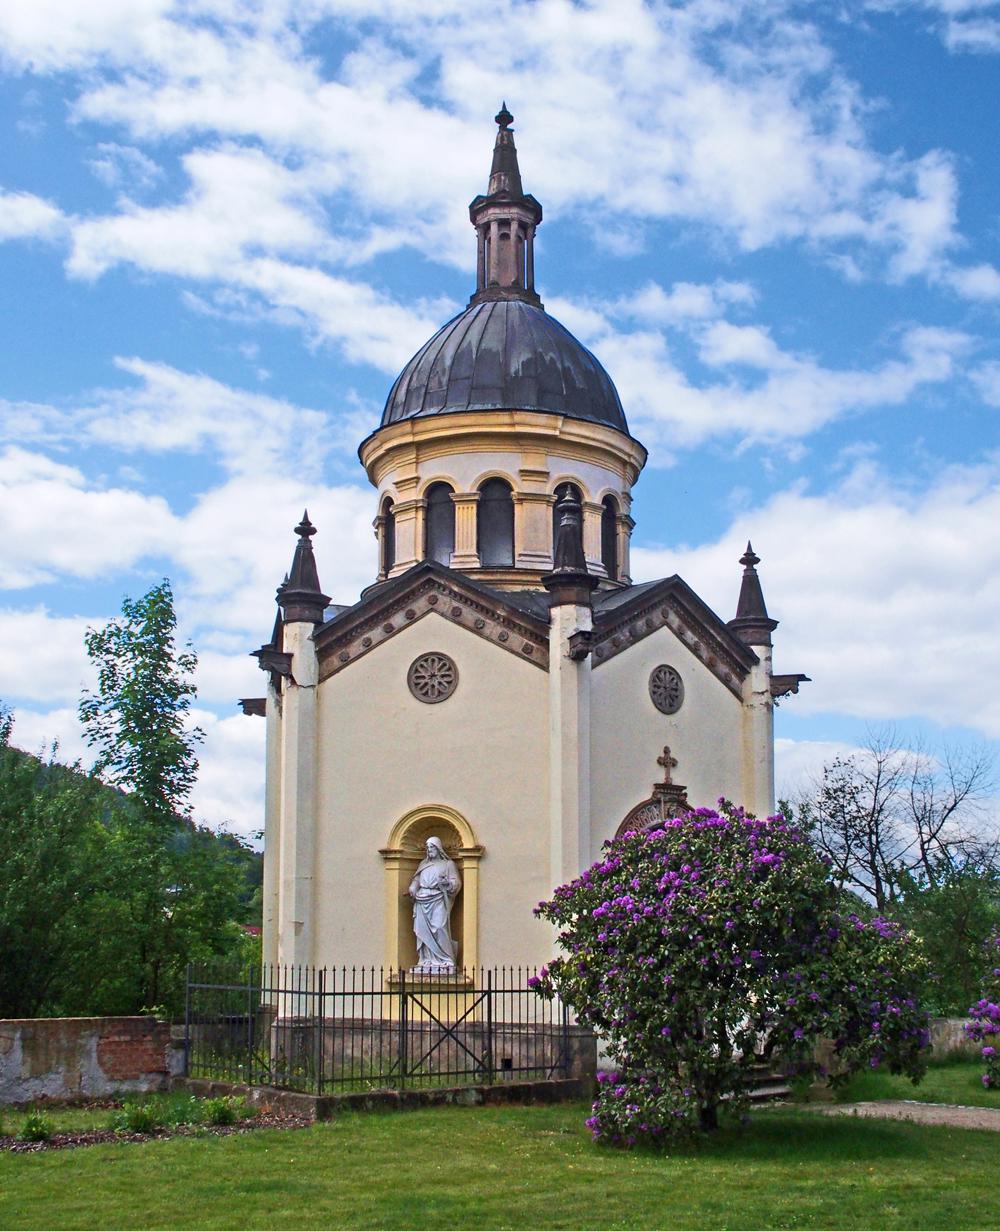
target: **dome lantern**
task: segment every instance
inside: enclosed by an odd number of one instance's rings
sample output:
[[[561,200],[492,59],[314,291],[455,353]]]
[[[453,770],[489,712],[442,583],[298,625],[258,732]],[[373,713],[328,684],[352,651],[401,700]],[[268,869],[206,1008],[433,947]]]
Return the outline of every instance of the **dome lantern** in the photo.
[[[646,461],[646,450],[630,434],[618,392],[599,360],[544,308],[534,286],[534,235],[543,215],[540,203],[523,189],[511,125],[514,119],[504,103],[496,117],[497,128],[487,194],[475,197],[468,208],[477,236],[477,283],[467,308],[442,327],[407,363],[390,390],[379,427],[359,448],[360,459],[378,493],[379,583],[399,576],[422,560],[432,560],[506,590],[541,589],[554,561],[553,515],[558,491],[570,485],[581,512],[576,532],[588,575],[603,587],[628,587],[631,488]]]
[[[534,288],[534,260],[533,247],[536,227],[542,221],[542,207],[534,197],[523,192],[516,149],[510,124],[514,121],[504,102],[495,119],[498,127],[487,194],[476,196],[470,205],[470,218],[477,232],[477,288],[470,300],[471,304],[500,300],[517,299],[541,308],[541,302]]]

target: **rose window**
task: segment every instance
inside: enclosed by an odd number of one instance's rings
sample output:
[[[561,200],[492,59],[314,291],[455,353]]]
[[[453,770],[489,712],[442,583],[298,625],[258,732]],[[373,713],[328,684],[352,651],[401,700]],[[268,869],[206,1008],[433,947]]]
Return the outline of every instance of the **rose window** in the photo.
[[[676,713],[681,707],[684,697],[684,687],[680,676],[674,668],[668,665],[659,665],[652,672],[649,679],[649,693],[654,706],[663,713],[668,715]]]
[[[439,653],[429,653],[420,656],[411,664],[407,677],[408,686],[413,696],[420,701],[429,704],[437,703],[446,699],[454,692],[458,682],[458,670],[453,660],[446,655]]]

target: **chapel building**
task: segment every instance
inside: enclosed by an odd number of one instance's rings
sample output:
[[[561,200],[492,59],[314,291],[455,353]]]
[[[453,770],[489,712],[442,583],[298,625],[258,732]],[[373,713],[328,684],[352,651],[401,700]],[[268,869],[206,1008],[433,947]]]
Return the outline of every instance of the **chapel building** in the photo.
[[[608,838],[726,796],[761,816],[774,808],[773,703],[807,677],[772,673],[772,633],[752,550],[748,543],[734,619],[722,620],[677,576],[634,585],[630,577],[631,493],[647,454],[631,433],[614,383],[596,358],[545,310],[534,285],[534,241],[543,207],[523,190],[507,106],[500,110],[488,190],[469,205],[477,240],[477,284],[468,306],[414,354],[390,389],[380,426],[359,446],[360,459],[376,492],[377,575],[353,607],[331,606],[320,584],[308,515],[299,523],[291,571],[279,589],[273,637],[255,654],[268,677],[267,698],[243,701],[245,712],[265,714],[267,726],[264,897],[264,961],[310,966],[361,965],[409,970],[416,958],[409,884],[430,836],[438,837],[460,872],[462,885],[450,917],[460,966],[540,965],[553,955],[554,930],[531,913],[538,902],[594,862]]]

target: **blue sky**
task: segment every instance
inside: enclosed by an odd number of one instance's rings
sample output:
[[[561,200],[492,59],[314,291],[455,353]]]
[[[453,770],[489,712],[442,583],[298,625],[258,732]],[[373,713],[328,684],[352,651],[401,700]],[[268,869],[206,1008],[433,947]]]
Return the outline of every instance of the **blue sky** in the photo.
[[[373,501],[354,451],[376,421],[393,376],[427,336],[465,303],[474,281],[474,242],[466,205],[485,185],[499,100],[512,109],[524,180],[545,207],[535,266],[545,305],[596,352],[617,382],[633,432],[651,451],[636,493],[635,579],[680,572],[725,618],[733,614],[743,545],[753,539],[776,632],[776,669],[808,672],[814,682],[777,711],[779,783],[790,790],[834,752],[855,746],[869,724],[894,723],[905,743],[1000,741],[1000,436],[1000,167],[1000,4],[991,0],[683,0],[661,4],[427,0],[39,0],[0,7],[0,315],[0,697],[16,707],[15,740],[30,749],[57,738],[66,756],[84,755],[74,708],[88,673],[81,636],[165,574],[172,578],[183,628],[200,654],[198,717],[207,734],[195,804],[202,819],[247,833],[260,828],[263,724],[235,712],[235,697],[260,694],[263,680],[247,653],[265,639],[303,505],[316,521],[321,581],[337,602],[350,602],[374,574]]]

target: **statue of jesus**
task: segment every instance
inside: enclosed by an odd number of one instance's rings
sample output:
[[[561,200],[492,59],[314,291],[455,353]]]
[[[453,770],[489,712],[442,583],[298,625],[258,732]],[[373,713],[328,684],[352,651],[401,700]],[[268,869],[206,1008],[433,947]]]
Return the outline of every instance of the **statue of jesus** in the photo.
[[[432,835],[426,842],[426,856],[419,865],[407,891],[413,902],[414,931],[417,943],[418,961],[412,972],[420,974],[454,974],[456,969],[457,946],[450,933],[450,914],[454,900],[461,887],[461,882],[455,863],[447,857],[440,839]]]

